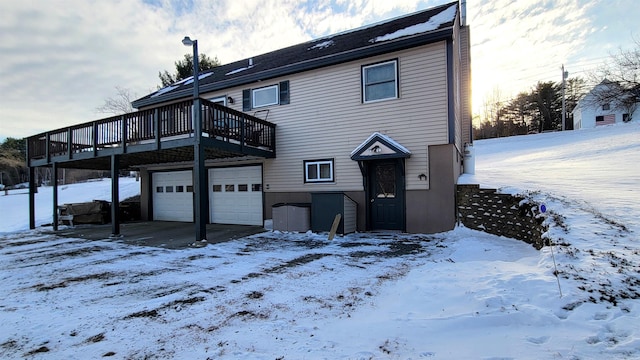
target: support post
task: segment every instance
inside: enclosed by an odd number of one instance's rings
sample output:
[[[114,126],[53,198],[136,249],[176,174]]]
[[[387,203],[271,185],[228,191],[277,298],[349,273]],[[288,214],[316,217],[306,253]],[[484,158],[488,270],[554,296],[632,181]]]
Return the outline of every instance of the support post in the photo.
[[[93,133],[92,132],[93,152],[93,156],[96,157],[97,157],[98,153],[98,126],[97,122],[94,121],[92,125]]]
[[[111,190],[112,196],[111,209],[111,213],[112,233],[110,237],[114,238],[121,237],[120,232],[119,205],[119,155],[111,155]]]
[[[37,184],[35,182],[35,177],[36,167],[29,167],[29,229],[35,229],[35,193],[37,188]]]
[[[53,204],[53,230],[56,231],[58,230],[58,167],[56,162],[53,162],[52,167],[52,182]]]
[[[67,132],[67,145],[68,159],[71,160],[73,156],[73,137],[72,139],[73,133],[71,128],[69,128]]]
[[[206,226],[208,218],[208,202],[207,173],[205,167],[205,156],[204,147],[201,142],[202,134],[201,107],[200,98],[194,98],[193,113],[195,129],[194,160],[193,176],[194,198],[194,218],[196,229],[195,228],[196,241],[206,240]]]
[[[127,135],[128,131],[127,124],[127,120],[126,118],[123,114],[120,119],[122,133],[121,134],[122,139],[121,140],[122,153],[126,153],[127,151],[127,140],[128,142]]]

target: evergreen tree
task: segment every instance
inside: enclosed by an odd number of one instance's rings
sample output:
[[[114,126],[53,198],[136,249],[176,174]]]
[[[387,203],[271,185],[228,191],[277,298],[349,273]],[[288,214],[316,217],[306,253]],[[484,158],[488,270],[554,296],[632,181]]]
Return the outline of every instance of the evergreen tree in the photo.
[[[185,54],[183,60],[176,61],[175,63],[176,70],[174,74],[171,74],[166,70],[159,72],[159,77],[161,81],[161,88],[166,87],[174,83],[189,77],[193,75],[193,55]],[[199,54],[199,71],[201,72],[222,65],[216,56],[212,59],[205,54]]]

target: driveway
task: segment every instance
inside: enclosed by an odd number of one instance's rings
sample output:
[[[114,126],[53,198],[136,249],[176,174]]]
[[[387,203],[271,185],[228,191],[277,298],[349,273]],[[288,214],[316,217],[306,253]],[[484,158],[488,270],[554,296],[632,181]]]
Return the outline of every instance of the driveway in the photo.
[[[195,237],[195,227],[194,223],[154,221],[152,222],[138,222],[124,223],[120,225],[120,232],[122,236],[116,239],[117,240],[132,245],[148,246],[172,249],[183,249],[194,245]],[[207,232],[207,242],[211,244],[224,242],[267,231],[259,226],[216,224],[208,224],[206,228]],[[91,240],[102,240],[109,239],[111,234],[111,224],[97,225],[84,225],[62,228],[56,232],[51,231],[46,233],[58,236]]]
[[[284,359],[285,354],[295,352],[300,339],[311,341],[307,346],[331,346],[331,343],[317,343],[314,337],[321,323],[349,317],[358,309],[371,307],[382,286],[396,281],[417,265],[430,261],[444,261],[442,251],[446,251],[444,237],[397,234],[352,234],[329,241],[326,234],[267,232],[197,248],[187,247],[177,251],[167,249],[178,245],[178,227],[184,234],[183,246],[192,240],[190,224],[158,223],[137,223],[123,225],[124,240],[91,240],[100,236],[97,229],[108,235],[110,227],[81,227],[60,231],[65,237],[34,231],[0,237],[0,261],[3,265],[0,307],[3,328],[0,332],[0,357],[5,359],[22,358],[101,358],[136,359],[211,358]],[[268,356],[256,347],[275,345],[277,354]],[[156,240],[162,235],[173,239],[169,241]],[[226,233],[226,238],[239,234]],[[146,239],[154,233],[155,240]]]

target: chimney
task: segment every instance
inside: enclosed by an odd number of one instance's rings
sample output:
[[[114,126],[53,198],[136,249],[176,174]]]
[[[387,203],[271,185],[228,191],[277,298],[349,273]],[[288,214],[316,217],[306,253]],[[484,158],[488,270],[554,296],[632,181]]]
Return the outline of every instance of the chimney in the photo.
[[[461,20],[461,26],[466,26],[466,0],[461,0],[460,4]]]

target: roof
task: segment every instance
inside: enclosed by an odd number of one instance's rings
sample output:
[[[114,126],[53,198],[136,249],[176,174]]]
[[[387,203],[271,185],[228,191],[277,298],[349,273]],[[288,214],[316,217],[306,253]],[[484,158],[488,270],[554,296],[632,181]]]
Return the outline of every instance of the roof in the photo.
[[[452,37],[455,21],[458,14],[458,1],[446,4],[374,24],[314,40],[227,64],[202,72],[199,77],[200,92],[210,92],[300,72],[422,45]],[[143,107],[190,96],[193,91],[193,79],[190,77],[134,101],[132,105],[137,108]]]
[[[406,158],[411,156],[411,152],[405,147],[388,136],[375,131],[362,143],[351,152],[351,160],[366,160],[394,158]]]

